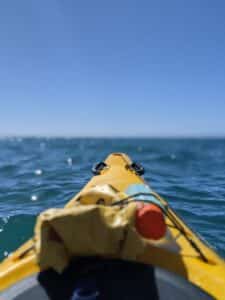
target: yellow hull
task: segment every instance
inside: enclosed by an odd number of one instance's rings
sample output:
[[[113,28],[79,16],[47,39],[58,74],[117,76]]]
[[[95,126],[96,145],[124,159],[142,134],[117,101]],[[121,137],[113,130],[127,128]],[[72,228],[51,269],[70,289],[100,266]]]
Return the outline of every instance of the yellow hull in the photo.
[[[173,227],[171,221],[166,219],[172,240],[176,241],[177,251],[172,250],[166,247],[162,247],[157,244],[150,244],[148,250],[142,255],[138,257],[138,261],[160,267],[177,274],[183,277],[192,283],[196,285],[213,297],[221,300],[225,299],[225,262],[210,248],[197,237],[195,233],[190,230],[174,212],[170,208],[170,212],[176,221],[180,223],[189,237],[197,246],[204,255],[206,262],[202,259],[199,253],[177,229]],[[66,207],[72,207],[78,198],[95,186],[99,185],[108,184],[117,191],[125,194],[131,185],[147,184],[142,177],[138,176],[135,171],[127,167],[132,162],[126,155],[114,153],[110,155],[106,160],[107,167],[102,170],[98,176],[94,176],[82,190],[70,201],[66,205]],[[35,255],[32,248],[33,240],[29,240],[9,257],[4,260],[0,265],[0,292],[19,281],[27,277],[40,271],[38,266],[35,261]],[[157,193],[153,192],[156,197],[166,204],[166,201],[160,197]]]

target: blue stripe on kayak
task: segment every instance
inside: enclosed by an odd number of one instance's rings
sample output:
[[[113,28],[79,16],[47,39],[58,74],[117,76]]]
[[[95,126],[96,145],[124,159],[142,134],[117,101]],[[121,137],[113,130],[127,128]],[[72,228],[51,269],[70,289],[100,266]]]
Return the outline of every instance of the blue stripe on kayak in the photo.
[[[151,188],[147,185],[143,184],[132,184],[126,189],[125,193],[129,196],[131,196],[138,193],[149,193],[151,194],[152,192]],[[141,195],[134,198],[140,201],[143,201],[153,203],[163,208],[162,205],[159,200],[152,195],[151,195]]]

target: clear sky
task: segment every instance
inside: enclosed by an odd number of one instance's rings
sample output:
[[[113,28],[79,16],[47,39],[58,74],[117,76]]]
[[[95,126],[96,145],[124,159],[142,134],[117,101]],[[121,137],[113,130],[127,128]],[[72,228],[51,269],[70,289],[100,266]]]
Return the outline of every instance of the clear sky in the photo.
[[[9,0],[0,2],[0,135],[17,135],[119,136],[216,135],[225,135],[225,2],[207,0],[147,1],[103,0]]]

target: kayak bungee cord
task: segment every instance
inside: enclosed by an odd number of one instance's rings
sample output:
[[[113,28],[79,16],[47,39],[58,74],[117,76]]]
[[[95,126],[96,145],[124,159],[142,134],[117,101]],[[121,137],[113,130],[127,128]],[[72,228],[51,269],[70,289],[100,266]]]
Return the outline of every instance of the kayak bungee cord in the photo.
[[[161,203],[164,202],[153,193],[144,193],[142,192],[131,195],[130,195],[111,204],[111,206],[124,205],[134,202],[140,202],[151,203],[156,205],[163,210],[163,212],[173,224],[178,231],[182,234],[191,246],[199,254],[201,258],[204,262],[208,262],[208,260],[196,243],[189,235],[180,223],[176,219],[171,212],[168,204]],[[151,196],[151,198],[140,199],[136,198],[141,196]],[[153,201],[152,197],[156,198]]]

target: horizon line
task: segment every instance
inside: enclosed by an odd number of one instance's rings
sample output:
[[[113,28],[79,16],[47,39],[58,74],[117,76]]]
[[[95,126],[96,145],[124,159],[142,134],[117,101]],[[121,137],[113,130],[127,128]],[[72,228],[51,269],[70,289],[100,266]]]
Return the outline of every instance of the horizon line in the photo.
[[[49,134],[51,135],[44,134],[40,134],[40,135],[36,134],[32,135],[33,134],[12,134],[8,135],[0,135],[0,139],[7,139],[20,138],[24,139],[35,138],[39,139],[44,138],[49,138],[49,139],[53,138],[76,139],[107,139],[225,139],[225,134],[223,135],[192,135],[106,135],[108,136],[102,135],[59,135]]]

